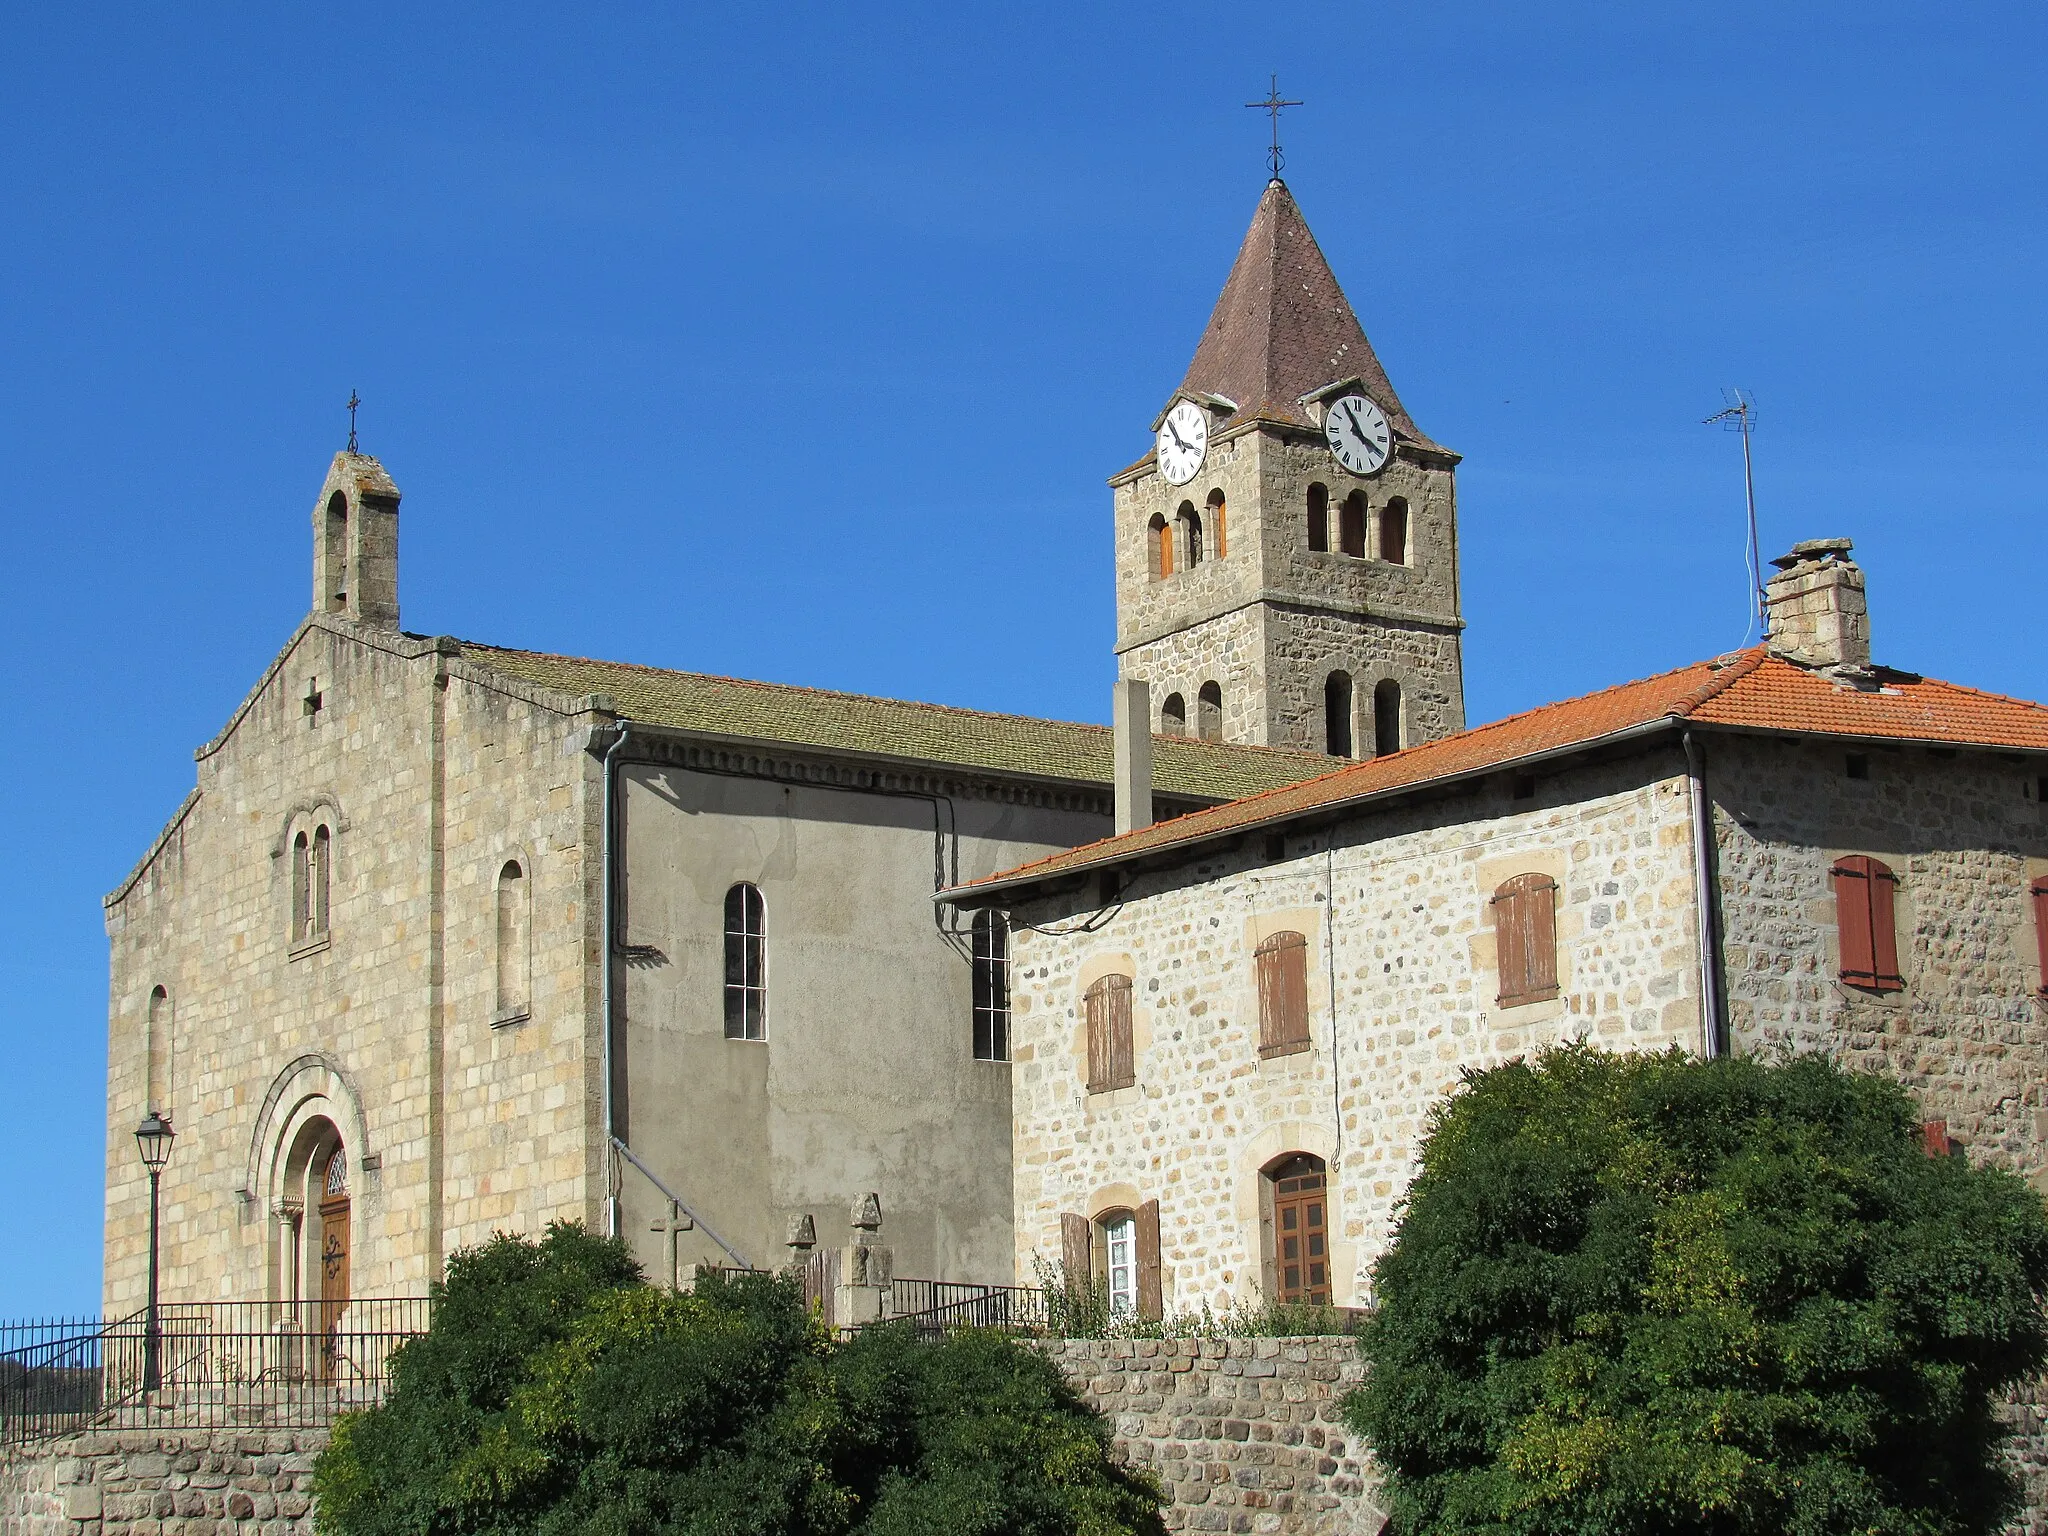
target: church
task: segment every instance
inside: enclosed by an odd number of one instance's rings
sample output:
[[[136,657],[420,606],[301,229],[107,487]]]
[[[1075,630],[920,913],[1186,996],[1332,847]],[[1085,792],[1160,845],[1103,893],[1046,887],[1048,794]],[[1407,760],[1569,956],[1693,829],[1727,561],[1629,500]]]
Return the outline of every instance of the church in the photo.
[[[1163,400],[1146,456],[1112,476],[1118,678],[1112,729],[525,651],[400,627],[398,485],[366,454],[337,454],[311,508],[311,610],[197,759],[197,785],[106,904],[110,964],[105,1307],[132,1311],[147,1272],[148,1190],[131,1132],[153,1110],[178,1132],[162,1195],[166,1300],[418,1295],[457,1247],[569,1217],[628,1237],[654,1276],[699,1263],[774,1266],[807,1216],[828,1243],[855,1201],[879,1193],[899,1274],[1029,1284],[1041,1261],[1096,1276],[1120,1306],[1150,1314],[1260,1295],[1363,1305],[1428,1110],[1462,1071],[1568,1039],[1699,1052],[1816,1048],[1903,1075],[1927,1105],[1930,1141],[2037,1175],[2048,1169],[2048,710],[1875,663],[1864,576],[1846,539],[1803,544],[1780,561],[1763,645],[1470,730],[1464,720],[1455,453],[1424,434],[1401,403],[1287,187],[1269,182],[1181,385]]]

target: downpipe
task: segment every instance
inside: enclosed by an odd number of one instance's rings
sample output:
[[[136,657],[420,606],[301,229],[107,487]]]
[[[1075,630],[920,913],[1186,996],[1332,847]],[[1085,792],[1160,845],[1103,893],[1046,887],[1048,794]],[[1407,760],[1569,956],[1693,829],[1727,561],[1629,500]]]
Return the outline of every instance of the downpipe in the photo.
[[[1703,1056],[1712,1058],[1728,1054],[1720,973],[1720,930],[1718,896],[1713,870],[1711,803],[1706,789],[1704,752],[1693,731],[1682,732],[1682,743],[1687,762],[1698,939],[1698,960],[1702,1017]]]
[[[621,718],[617,723],[617,734],[603,757],[603,819],[601,869],[602,980],[601,985],[602,1116],[604,1129],[605,1227],[607,1236],[620,1236],[620,1204],[615,1173],[618,1141],[614,1121],[615,952],[615,880],[617,829],[616,773],[618,758],[629,736],[630,722]]]

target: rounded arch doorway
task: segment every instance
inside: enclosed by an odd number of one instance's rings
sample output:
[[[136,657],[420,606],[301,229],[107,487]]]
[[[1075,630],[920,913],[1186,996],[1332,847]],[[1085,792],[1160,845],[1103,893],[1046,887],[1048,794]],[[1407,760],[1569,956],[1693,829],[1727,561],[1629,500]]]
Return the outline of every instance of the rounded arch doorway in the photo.
[[[321,1341],[309,1365],[323,1376],[333,1365],[333,1341],[350,1301],[353,1242],[353,1205],[350,1182],[351,1160],[340,1131],[330,1119],[317,1115],[308,1117],[297,1129],[284,1161],[278,1265],[278,1296],[299,1318],[294,1327]]]

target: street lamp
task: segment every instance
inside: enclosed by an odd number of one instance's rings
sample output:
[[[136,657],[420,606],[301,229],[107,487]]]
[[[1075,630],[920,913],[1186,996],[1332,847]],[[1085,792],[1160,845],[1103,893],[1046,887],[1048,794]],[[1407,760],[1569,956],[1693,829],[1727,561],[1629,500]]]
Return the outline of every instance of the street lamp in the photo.
[[[135,1136],[140,1155],[150,1179],[149,1259],[143,1383],[144,1392],[153,1391],[160,1387],[159,1262],[159,1186],[161,1174],[169,1158],[175,1133],[171,1123],[152,1108],[135,1131]]]

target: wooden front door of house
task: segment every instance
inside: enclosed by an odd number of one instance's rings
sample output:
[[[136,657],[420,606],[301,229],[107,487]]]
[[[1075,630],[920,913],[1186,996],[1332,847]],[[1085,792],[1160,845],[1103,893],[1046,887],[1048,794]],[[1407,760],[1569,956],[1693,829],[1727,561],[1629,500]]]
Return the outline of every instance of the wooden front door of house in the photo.
[[[1305,1157],[1294,1159],[1273,1172],[1273,1195],[1276,1274],[1279,1301],[1329,1305],[1331,1298],[1328,1261],[1326,1175],[1323,1168]]]
[[[335,1361],[335,1338],[342,1314],[349,1301],[350,1267],[351,1211],[345,1150],[337,1148],[328,1160],[322,1181],[322,1196],[319,1206],[320,1228],[320,1267],[319,1290],[322,1375],[332,1375]]]

